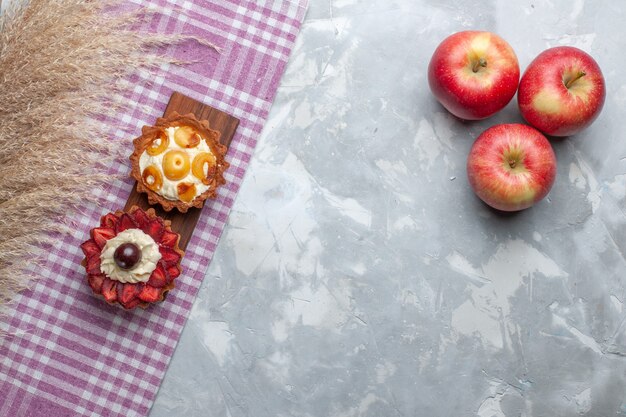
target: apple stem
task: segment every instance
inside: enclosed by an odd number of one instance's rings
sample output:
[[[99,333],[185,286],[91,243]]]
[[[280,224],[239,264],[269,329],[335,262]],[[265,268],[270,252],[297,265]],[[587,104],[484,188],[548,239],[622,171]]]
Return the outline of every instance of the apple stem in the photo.
[[[472,69],[474,73],[478,72],[479,68],[482,67],[487,67],[487,63],[485,59],[484,58],[480,58],[479,60],[474,62]]]
[[[587,74],[583,71],[579,71],[576,75],[577,76],[573,77],[565,82],[565,86],[569,89],[575,81],[576,81]]]
[[[508,162],[511,169],[515,168],[516,164],[516,161],[514,159],[510,159]]]

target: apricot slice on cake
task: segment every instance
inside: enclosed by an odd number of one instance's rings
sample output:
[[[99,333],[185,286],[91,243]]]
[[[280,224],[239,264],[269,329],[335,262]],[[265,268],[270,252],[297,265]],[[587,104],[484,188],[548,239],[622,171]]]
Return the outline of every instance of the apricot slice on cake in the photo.
[[[155,191],[159,191],[162,187],[163,183],[163,179],[161,173],[157,167],[152,164],[144,169],[142,176],[143,181],[150,190]]]
[[[209,184],[209,180],[214,174],[216,159],[214,155],[210,153],[206,152],[202,152],[196,155],[192,163],[192,172],[195,177],[201,180],[203,184]]]
[[[189,126],[181,126],[175,131],[174,138],[175,142],[182,148],[193,148],[197,146],[200,142],[201,138],[193,127]]]
[[[155,136],[150,143],[146,149],[147,154],[151,156],[156,156],[161,154],[167,150],[169,146],[169,137],[165,131],[162,130],[157,132]]]
[[[190,170],[190,163],[188,154],[181,150],[170,150],[165,155],[163,159],[163,172],[168,179],[173,181],[180,180],[186,177]]]

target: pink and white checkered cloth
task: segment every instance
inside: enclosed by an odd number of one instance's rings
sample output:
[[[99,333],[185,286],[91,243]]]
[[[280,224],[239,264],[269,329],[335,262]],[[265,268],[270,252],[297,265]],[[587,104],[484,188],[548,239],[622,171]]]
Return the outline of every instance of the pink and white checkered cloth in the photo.
[[[160,10],[151,19],[149,30],[161,33],[182,33],[206,39],[223,48],[221,55],[191,42],[172,47],[165,54],[199,62],[185,67],[167,66],[156,75],[138,74],[131,98],[135,109],[132,114],[123,115],[110,133],[119,139],[130,142],[144,124],[150,124],[163,113],[171,94],[175,90],[238,117],[241,122],[229,150],[228,159],[231,164],[226,176],[228,184],[220,190],[218,199],[207,203],[188,247],[183,263],[184,273],[177,280],[177,288],[169,294],[166,301],[147,310],[127,311],[111,306],[93,297],[80,264],[83,257],[78,245],[88,238],[89,229],[98,225],[100,215],[123,208],[132,187],[131,180],[112,186],[107,195],[108,207],[101,207],[76,215],[77,234],[60,243],[50,252],[44,277],[18,297],[16,307],[1,328],[16,334],[0,343],[0,416],[121,416],[146,416],[150,409],[221,234],[267,116],[306,11],[307,0],[132,0],[131,4]],[[115,172],[128,174],[129,166],[110,167]]]

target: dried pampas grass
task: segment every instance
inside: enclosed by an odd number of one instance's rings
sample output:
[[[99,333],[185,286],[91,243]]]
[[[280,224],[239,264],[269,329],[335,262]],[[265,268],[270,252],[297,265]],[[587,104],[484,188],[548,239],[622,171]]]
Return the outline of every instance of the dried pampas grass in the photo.
[[[32,266],[35,259],[41,260],[51,233],[69,233],[62,220],[65,213],[94,198],[93,187],[101,187],[111,180],[106,174],[107,163],[116,157],[116,146],[106,140],[93,140],[105,137],[106,124],[101,122],[114,112],[124,111],[123,93],[129,76],[138,70],[151,70],[165,62],[176,62],[154,53],[155,48],[188,39],[180,35],[167,36],[141,33],[134,29],[153,11],[140,10],[130,13],[121,11],[119,1],[99,0],[29,0],[26,6],[9,8],[0,18],[0,308],[6,307],[19,291],[23,290],[37,274]]]

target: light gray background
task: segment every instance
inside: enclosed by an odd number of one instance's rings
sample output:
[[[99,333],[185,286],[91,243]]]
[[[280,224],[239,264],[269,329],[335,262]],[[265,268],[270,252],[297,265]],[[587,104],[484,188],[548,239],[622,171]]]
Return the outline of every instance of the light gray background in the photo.
[[[467,416],[626,416],[626,339],[625,312],[626,238],[626,143],[622,129],[626,116],[626,2],[618,1],[550,0],[509,1],[481,0],[312,0],[299,40],[230,219],[150,416],[272,417],[281,416],[413,416],[436,417]],[[522,71],[539,52],[554,45],[573,45],[588,51],[600,63],[607,81],[608,95],[603,113],[591,128],[576,136],[553,142],[559,165],[557,180],[547,199],[520,214],[503,215],[491,211],[474,196],[467,183],[465,168],[467,152],[479,132],[496,123],[521,121],[515,101],[495,117],[476,123],[463,123],[448,115],[430,94],[425,71],[434,48],[449,34],[463,29],[485,29],[502,35],[517,51]]]

